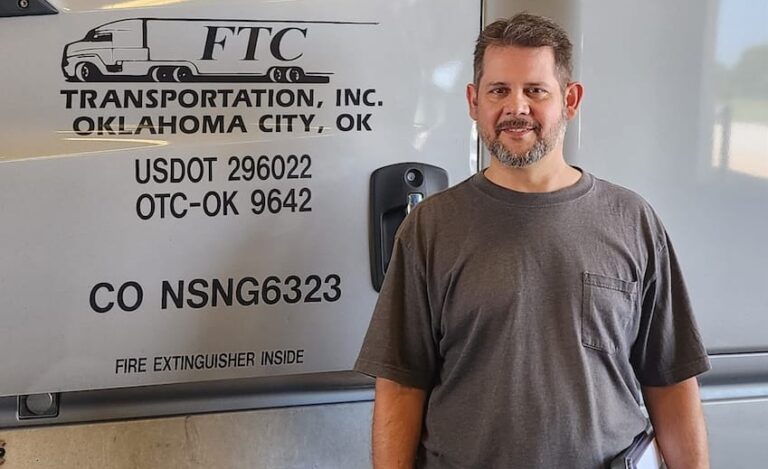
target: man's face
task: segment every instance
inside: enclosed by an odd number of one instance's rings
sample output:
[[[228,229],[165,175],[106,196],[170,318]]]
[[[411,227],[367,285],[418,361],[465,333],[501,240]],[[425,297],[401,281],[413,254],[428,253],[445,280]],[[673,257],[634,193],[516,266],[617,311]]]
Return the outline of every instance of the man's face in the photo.
[[[556,75],[553,50],[549,47],[529,48],[510,46],[500,47],[491,45],[485,52],[482,75],[479,84],[469,84],[467,94],[471,117],[476,120],[481,138],[491,152],[499,161],[507,166],[519,168],[530,166],[557,148],[561,150],[566,121],[575,115],[576,109],[567,106]],[[570,85],[566,89],[566,94],[570,93]]]

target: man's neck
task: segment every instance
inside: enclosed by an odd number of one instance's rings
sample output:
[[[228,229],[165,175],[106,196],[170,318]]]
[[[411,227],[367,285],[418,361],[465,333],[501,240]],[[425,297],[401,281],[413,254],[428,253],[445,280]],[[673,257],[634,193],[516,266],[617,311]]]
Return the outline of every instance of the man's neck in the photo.
[[[549,154],[533,165],[523,168],[514,168],[506,166],[493,157],[490,165],[484,174],[488,180],[499,186],[519,192],[540,193],[553,192],[570,186],[578,182],[581,176],[581,172],[567,164],[561,155]]]

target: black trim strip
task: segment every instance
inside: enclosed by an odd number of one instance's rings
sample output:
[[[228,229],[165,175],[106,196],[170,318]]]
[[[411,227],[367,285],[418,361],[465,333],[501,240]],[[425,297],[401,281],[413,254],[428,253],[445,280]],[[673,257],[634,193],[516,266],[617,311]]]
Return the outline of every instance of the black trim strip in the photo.
[[[45,0],[6,0],[0,2],[0,18],[5,17],[18,17],[59,14],[57,10]],[[21,4],[26,4],[26,7],[22,7]]]
[[[373,378],[351,371],[307,374],[150,386],[58,393],[58,415],[48,418],[19,419],[19,402],[24,400],[14,396],[0,398],[0,429],[11,428],[160,417],[295,406],[368,401],[373,400]]]
[[[144,17],[140,18],[125,18],[104,24],[98,27],[106,26],[117,21],[123,21],[132,19],[153,20],[195,22],[223,22],[246,23],[274,23],[297,24],[323,24],[346,25],[367,25],[372,26],[379,25],[379,22],[366,22],[344,21],[316,20],[279,20],[233,19],[207,18],[182,18],[160,17]]]

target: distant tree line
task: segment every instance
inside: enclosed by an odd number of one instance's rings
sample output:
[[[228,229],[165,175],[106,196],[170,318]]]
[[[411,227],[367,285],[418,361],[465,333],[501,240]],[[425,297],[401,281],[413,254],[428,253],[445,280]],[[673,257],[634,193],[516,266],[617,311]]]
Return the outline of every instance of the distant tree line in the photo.
[[[768,43],[756,45],[746,49],[736,64],[730,69],[719,63],[716,67],[718,95],[723,100],[733,99],[768,100]]]

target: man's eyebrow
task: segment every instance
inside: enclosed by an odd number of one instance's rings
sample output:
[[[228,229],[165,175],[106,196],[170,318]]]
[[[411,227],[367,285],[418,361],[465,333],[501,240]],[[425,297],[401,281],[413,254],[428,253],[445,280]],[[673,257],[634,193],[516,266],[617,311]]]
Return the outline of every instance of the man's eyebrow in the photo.
[[[522,85],[525,87],[540,87],[545,88],[549,86],[546,82],[527,82]],[[493,82],[489,82],[486,86],[491,87],[495,87],[499,86],[508,87],[510,86],[508,82],[500,81]]]

